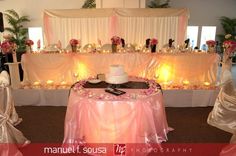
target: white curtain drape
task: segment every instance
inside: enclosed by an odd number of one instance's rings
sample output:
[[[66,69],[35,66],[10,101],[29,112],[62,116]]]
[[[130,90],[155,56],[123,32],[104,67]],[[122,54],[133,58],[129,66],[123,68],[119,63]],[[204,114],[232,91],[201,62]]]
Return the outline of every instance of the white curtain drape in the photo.
[[[44,10],[44,30],[45,34],[46,44],[52,44],[56,43],[60,40],[64,48],[69,42],[69,40],[73,38],[80,39],[83,45],[90,43],[97,43],[98,39],[102,41],[102,44],[109,43],[111,42],[110,39],[113,35],[119,36],[125,39],[126,43],[144,44],[147,38],[157,38],[159,41],[158,48],[162,47],[164,44],[168,43],[168,39],[170,38],[174,39],[176,44],[180,44],[184,41],[186,34],[186,29],[188,21],[189,13],[187,9],[176,9],[170,8],[172,9],[89,9],[67,10]]]

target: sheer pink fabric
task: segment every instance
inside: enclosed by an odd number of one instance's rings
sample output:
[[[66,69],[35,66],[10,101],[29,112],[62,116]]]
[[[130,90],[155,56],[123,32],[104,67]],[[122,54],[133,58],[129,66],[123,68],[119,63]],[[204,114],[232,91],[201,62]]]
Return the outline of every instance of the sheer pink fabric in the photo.
[[[124,99],[117,97],[114,99],[107,98],[112,94],[107,93],[102,89],[88,89],[93,92],[93,97],[92,95],[88,97],[81,94],[78,91],[76,92],[72,89],[70,94],[65,121],[64,144],[71,143],[79,143],[81,140],[88,143],[159,143],[167,140],[168,126],[165,111],[162,100],[162,96],[161,92],[152,95],[139,98],[134,98]],[[135,97],[139,97],[138,96],[137,90],[134,90],[125,90],[128,94],[137,92]],[[94,94],[102,96],[101,99],[95,98]]]

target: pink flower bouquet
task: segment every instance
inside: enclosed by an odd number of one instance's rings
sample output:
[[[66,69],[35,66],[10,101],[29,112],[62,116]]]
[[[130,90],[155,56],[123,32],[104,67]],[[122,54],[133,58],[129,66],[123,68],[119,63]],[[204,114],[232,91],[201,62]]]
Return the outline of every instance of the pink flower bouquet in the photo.
[[[25,41],[25,43],[27,46],[31,46],[35,43],[31,40],[29,39]]]
[[[7,40],[5,41],[3,41],[0,45],[1,50],[2,48],[2,53],[4,54],[11,53],[12,47],[13,44],[9,41]]]
[[[153,38],[152,40],[151,38],[150,45],[157,45],[158,44],[158,40],[156,38]]]
[[[212,40],[208,40],[207,42],[206,40],[206,44],[209,46],[207,47],[214,47],[216,45],[216,41]]]
[[[235,52],[236,48],[236,41],[231,40],[227,40],[223,42],[223,47],[224,47],[227,54],[233,54]]]
[[[111,39],[113,45],[119,45],[121,42],[121,38],[117,36],[113,36]]]
[[[75,39],[71,39],[69,43],[71,46],[77,46],[79,44],[79,40]]]

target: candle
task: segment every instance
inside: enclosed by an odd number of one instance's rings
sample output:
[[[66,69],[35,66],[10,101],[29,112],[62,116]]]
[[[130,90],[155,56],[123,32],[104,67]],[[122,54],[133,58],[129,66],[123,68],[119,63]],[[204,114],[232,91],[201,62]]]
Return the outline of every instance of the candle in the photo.
[[[65,86],[63,85],[67,85],[67,82],[66,81],[62,81],[60,85]]]
[[[211,87],[210,86],[210,83],[208,82],[204,82],[204,86],[207,88]]]
[[[54,82],[51,80],[49,80],[45,83],[47,83],[47,85],[53,85]]]
[[[184,80],[183,83],[183,85],[189,85],[191,83],[187,80]]]
[[[209,86],[211,84],[208,82],[204,82],[205,87],[206,86]]]
[[[39,86],[40,84],[41,83],[37,81],[32,84],[35,86]]]
[[[163,89],[167,89],[168,88],[168,84],[170,84],[166,81],[162,83],[163,85]]]
[[[41,86],[40,82],[39,81],[35,81],[33,84],[33,88],[39,89]]]

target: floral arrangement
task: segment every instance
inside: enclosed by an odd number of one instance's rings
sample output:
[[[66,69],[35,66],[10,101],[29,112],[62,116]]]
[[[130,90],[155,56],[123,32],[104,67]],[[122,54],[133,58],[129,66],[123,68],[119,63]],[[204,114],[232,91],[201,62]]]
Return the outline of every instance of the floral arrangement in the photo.
[[[35,43],[31,40],[29,39],[25,41],[25,43],[27,46],[31,46]]]
[[[111,39],[113,45],[117,45],[121,44],[121,38],[117,36],[113,36]]]
[[[225,52],[229,55],[234,53],[236,49],[236,41],[231,40],[227,40],[223,42],[223,48],[225,48]]]
[[[77,46],[79,44],[79,40],[75,39],[71,39],[69,43],[71,46]]]
[[[157,45],[158,44],[158,40],[156,38],[153,38],[152,40],[151,38],[150,45]]]
[[[209,47],[215,47],[216,43],[216,41],[212,40],[207,40],[206,43],[208,46]]]
[[[4,54],[11,53],[11,51],[13,47],[13,43],[7,40],[3,41],[0,45],[1,50],[2,48],[2,53]]]

